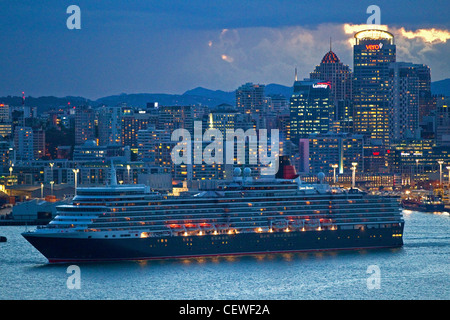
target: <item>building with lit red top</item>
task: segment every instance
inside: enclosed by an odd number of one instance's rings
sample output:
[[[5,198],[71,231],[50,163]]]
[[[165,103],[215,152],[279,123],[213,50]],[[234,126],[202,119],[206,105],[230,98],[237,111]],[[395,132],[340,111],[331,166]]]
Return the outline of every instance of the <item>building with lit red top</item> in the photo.
[[[352,99],[352,85],[353,75],[349,66],[342,63],[336,54],[332,51],[330,45],[330,51],[326,53],[321,62],[310,75],[310,79],[322,80],[330,83],[330,105],[335,107],[332,110],[332,119],[340,127],[340,131],[348,132],[352,130],[352,120],[353,116]]]

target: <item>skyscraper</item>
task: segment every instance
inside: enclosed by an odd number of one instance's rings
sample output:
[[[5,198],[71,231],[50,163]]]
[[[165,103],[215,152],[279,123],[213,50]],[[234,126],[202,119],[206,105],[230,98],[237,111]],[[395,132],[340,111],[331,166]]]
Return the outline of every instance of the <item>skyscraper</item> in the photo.
[[[104,106],[100,108],[98,117],[99,119],[98,124],[99,144],[100,146],[113,145],[121,145],[122,113],[122,106],[112,107]]]
[[[82,144],[88,140],[95,140],[95,113],[93,109],[89,106],[78,106],[75,110],[75,144]]]
[[[331,109],[332,120],[339,122],[339,125],[343,131],[351,131],[352,127],[353,110],[352,105],[352,85],[353,75],[349,66],[343,64],[332,50],[330,44],[330,51],[326,53],[321,62],[310,75],[310,79],[322,80],[330,83],[330,105],[335,107]]]
[[[264,100],[265,96],[265,86],[259,84],[247,83],[239,87],[236,91],[236,105],[239,112],[249,114],[259,113],[265,111],[265,104]]]
[[[396,47],[394,43],[394,36],[387,31],[371,29],[362,31],[355,34],[354,57],[354,66],[353,70],[354,74],[353,91],[353,109],[354,115],[353,120],[354,132],[363,134],[373,139],[377,139],[384,145],[389,145],[389,64],[396,61]]]
[[[306,79],[303,81],[295,81],[293,94],[290,100],[290,131],[291,141],[297,144],[299,138],[306,138],[309,134],[316,133],[325,133],[329,131],[330,125],[329,97],[330,93],[330,84],[316,80]]]
[[[419,112],[421,87],[419,78],[427,67],[423,65],[401,62],[397,62],[390,65],[389,82],[390,101],[389,108],[390,143],[394,143],[407,138],[420,138],[419,133]]]
[[[16,126],[14,134],[14,146],[16,154],[16,159],[20,161],[30,161],[34,159],[34,144],[33,129],[30,127]]]
[[[446,145],[446,146],[450,145],[450,98],[446,97],[437,97],[436,108],[436,141],[439,146]]]

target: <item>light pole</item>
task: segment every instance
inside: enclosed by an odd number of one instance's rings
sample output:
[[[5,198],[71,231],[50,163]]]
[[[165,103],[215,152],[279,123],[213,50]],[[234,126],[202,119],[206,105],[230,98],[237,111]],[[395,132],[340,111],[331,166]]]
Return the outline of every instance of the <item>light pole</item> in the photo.
[[[330,166],[333,168],[333,183],[336,184],[336,169],[338,168],[338,164],[334,164]]]
[[[10,173],[11,184],[13,184],[12,174],[13,170],[13,164],[12,164],[9,169]]]
[[[446,166],[446,168],[449,172],[448,177],[449,182],[448,183],[448,187],[450,190],[450,166]]]
[[[77,191],[77,175],[79,171],[79,169],[72,169],[72,170],[74,173],[74,185],[75,189],[74,194],[76,197]]]
[[[416,179],[419,180],[419,169],[418,165],[419,163],[419,159],[414,160],[416,161]]]
[[[50,181],[51,187],[51,194],[53,197],[54,192],[53,194],[53,189],[54,181]]]
[[[358,164],[357,162],[352,162],[352,166],[351,170],[353,171],[352,174],[352,188],[355,188],[356,172],[356,168]]]
[[[54,181],[53,169],[54,163],[49,163],[49,164],[51,168],[51,181]]]
[[[443,181],[442,180],[442,166],[444,162],[445,161],[439,160],[438,163],[440,167],[440,185],[442,186]]]

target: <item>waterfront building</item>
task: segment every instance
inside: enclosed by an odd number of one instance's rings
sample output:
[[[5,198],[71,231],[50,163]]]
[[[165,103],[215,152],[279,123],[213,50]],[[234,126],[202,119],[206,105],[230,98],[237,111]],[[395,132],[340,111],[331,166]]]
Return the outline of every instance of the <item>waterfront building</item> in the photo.
[[[446,146],[450,146],[450,97],[437,97],[436,100],[436,141],[438,145]]]
[[[303,138],[307,138],[310,134],[317,133],[328,133],[330,126],[330,84],[319,80],[306,79],[302,81],[295,81],[293,94],[290,100],[290,135],[294,143],[298,143],[298,139]]]
[[[334,170],[333,166],[337,164],[336,174],[347,174],[351,173],[352,163],[357,163],[358,171],[364,171],[363,152],[363,146],[364,140],[362,135],[346,133],[336,133],[331,132],[324,134],[311,134],[308,138],[300,140],[299,148],[304,159],[308,161],[308,169],[305,168],[306,162],[303,162],[300,172],[315,174],[322,172],[328,175],[334,175]]]
[[[336,131],[350,132],[352,128],[353,111],[352,104],[352,87],[353,75],[349,66],[342,63],[336,54],[332,51],[330,45],[330,51],[326,53],[321,62],[310,75],[310,79],[321,80],[330,83],[330,106],[334,106],[331,108],[332,121],[338,123],[338,128]]]
[[[421,94],[421,84],[420,80],[421,72],[427,66],[402,62],[394,62],[389,67],[389,122],[390,142],[393,143],[399,140],[416,137],[420,138],[419,123],[420,100]]]
[[[383,145],[389,145],[389,67],[391,63],[396,61],[396,47],[394,43],[394,37],[391,33],[381,30],[371,29],[357,32],[354,37],[355,41],[354,50],[354,64],[353,69],[354,75],[354,79],[352,91],[353,97],[353,125],[355,133],[363,134],[373,139],[377,139],[381,141]]]

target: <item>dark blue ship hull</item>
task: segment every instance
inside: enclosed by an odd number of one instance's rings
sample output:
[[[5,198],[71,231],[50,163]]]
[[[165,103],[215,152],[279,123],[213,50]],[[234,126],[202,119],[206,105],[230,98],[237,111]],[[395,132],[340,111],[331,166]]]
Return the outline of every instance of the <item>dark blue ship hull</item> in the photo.
[[[250,233],[192,236],[180,236],[118,239],[72,238],[35,235],[31,232],[22,235],[47,258],[50,263],[65,263],[99,261],[140,260],[229,255],[238,255],[291,252],[330,250],[343,250],[398,247],[403,246],[403,223],[385,228],[344,229],[315,231],[301,231],[262,233]]]

